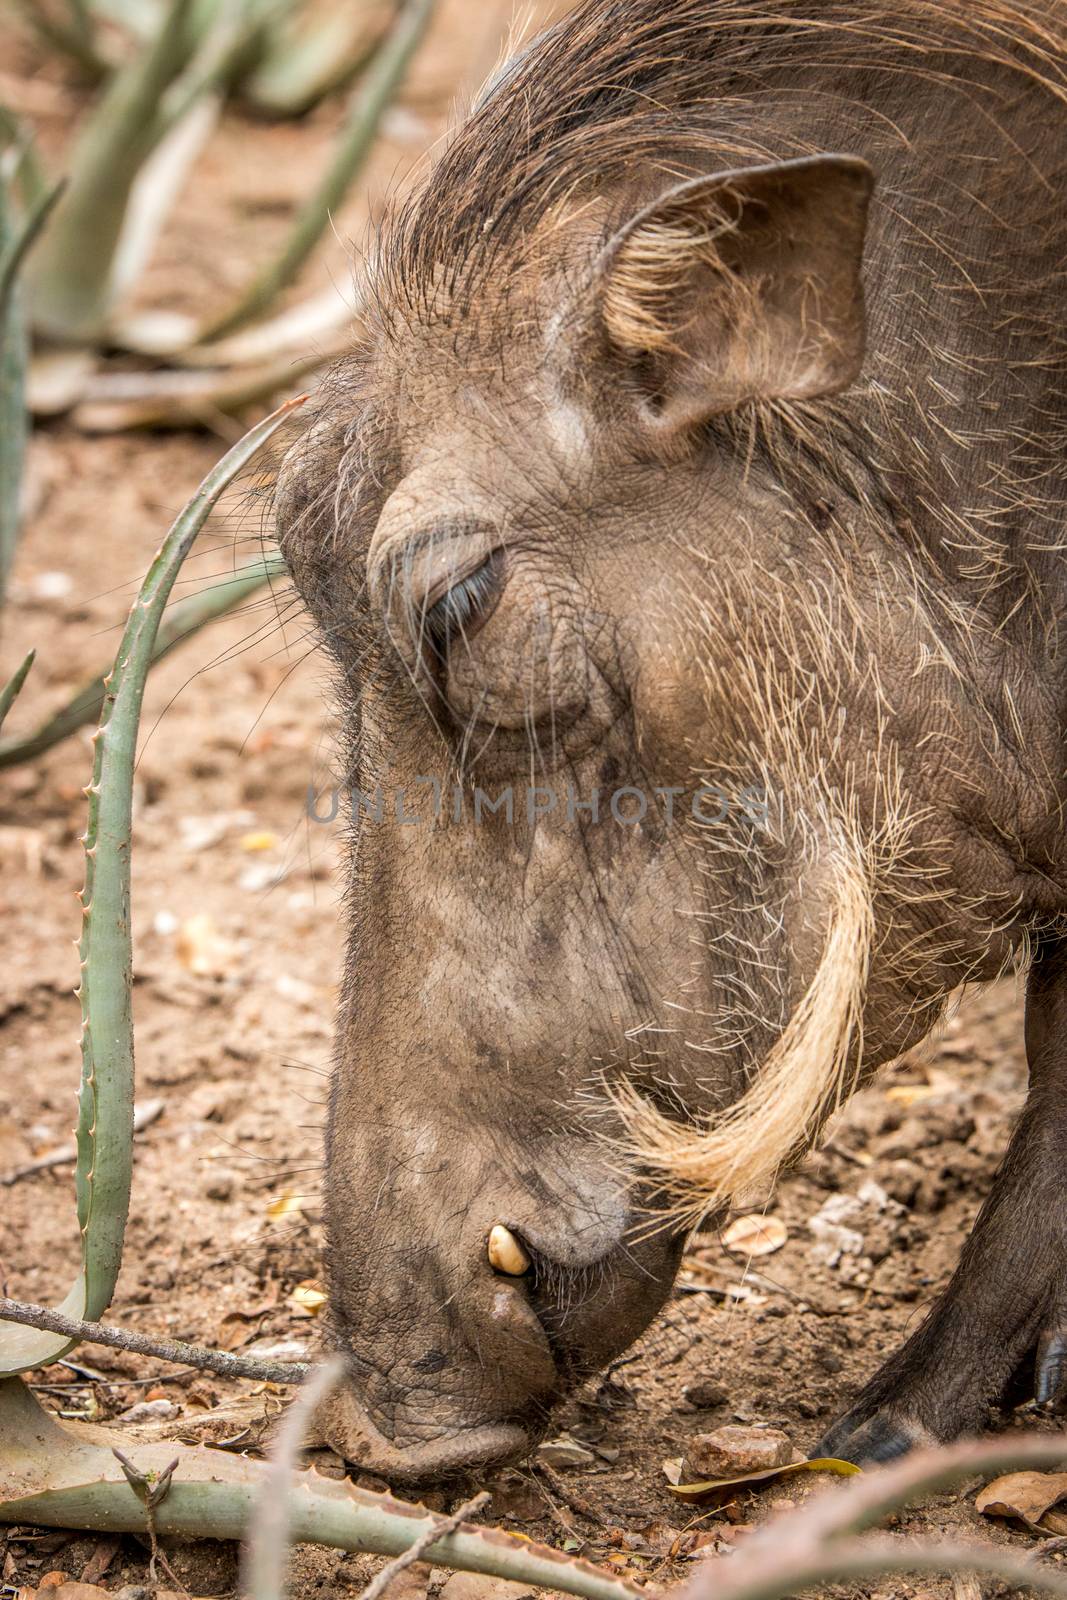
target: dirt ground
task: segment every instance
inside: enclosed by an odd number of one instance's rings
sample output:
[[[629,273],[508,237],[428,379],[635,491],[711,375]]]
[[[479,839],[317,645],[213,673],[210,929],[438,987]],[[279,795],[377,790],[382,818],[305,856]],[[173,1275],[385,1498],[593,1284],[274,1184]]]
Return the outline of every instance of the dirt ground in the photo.
[[[135,982],[139,1099],[163,1108],[139,1139],[127,1250],[110,1320],[163,1335],[294,1358],[315,1351],[316,1323],[304,1302],[320,1277],[319,1148],[339,952],[336,828],[307,820],[307,786],[330,783],[331,717],[326,670],[300,611],[282,586],[173,654],[150,678],[137,779],[134,884]],[[708,1515],[673,1499],[665,1469],[684,1455],[690,1436],[730,1421],[775,1425],[805,1451],[948,1279],[969,1224],[986,1193],[1024,1090],[1020,994],[1008,980],[968,999],[938,1040],[858,1096],[837,1122],[827,1148],[783,1184],[768,1206],[787,1231],[780,1250],[751,1262],[713,1237],[698,1239],[668,1308],[636,1349],[560,1414],[553,1476],[528,1466],[495,1475],[490,1518],[660,1585],[682,1582],[701,1550],[728,1550],[773,1506],[803,1491],[779,1484]],[[40,656],[10,729],[24,728],[58,705],[110,653],[136,585],[169,520],[222,447],[210,433],[86,438],[60,420],[40,429],[31,449],[29,515],[0,642],[0,680],[32,644]],[[89,730],[30,766],[0,774],[0,1176],[69,1140],[78,1074],[75,935]],[[143,287],[143,303],[202,312],[237,287],[280,235],[328,146],[340,109],[331,103],[301,122],[268,124],[231,111],[195,173]],[[306,293],[349,274],[344,240],[361,238],[369,209],[443,131],[452,99],[472,89],[496,60],[510,13],[501,0],[447,0],[395,110],[363,184],[299,288]],[[82,1348],[85,1366],[56,1366],[35,1375],[42,1400],[66,1417],[111,1420],[146,1400],[177,1438],[230,1439],[235,1397],[253,1417],[276,1413],[282,1397],[261,1385],[208,1378],[104,1349]],[[45,1302],[64,1294],[77,1259],[70,1167],[0,1186],[0,1283],[6,1293]],[[84,92],[9,27],[0,36],[0,95],[34,122],[44,154],[58,161]],[[106,1540],[22,1528],[0,1532],[0,1581],[6,1594],[59,1572],[76,1580]],[[178,593],[220,580],[259,542],[259,510],[235,500],[202,536]],[[980,1518],[970,1491],[936,1497],[900,1520],[907,1530],[963,1532],[1032,1549],[1035,1537]],[[355,1595],[376,1563],[302,1548],[294,1554],[293,1595]],[[237,1574],[234,1548],[207,1543],[170,1548],[175,1574],[193,1595],[232,1594]],[[834,1594],[978,1597],[973,1580],[892,1580]],[[831,1263],[825,1230],[809,1225],[829,1200],[860,1196],[845,1220],[862,1245]],[[123,1538],[98,1582],[113,1590],[145,1583],[147,1553],[138,1539]],[[459,1489],[430,1498],[441,1509],[455,1504]]]

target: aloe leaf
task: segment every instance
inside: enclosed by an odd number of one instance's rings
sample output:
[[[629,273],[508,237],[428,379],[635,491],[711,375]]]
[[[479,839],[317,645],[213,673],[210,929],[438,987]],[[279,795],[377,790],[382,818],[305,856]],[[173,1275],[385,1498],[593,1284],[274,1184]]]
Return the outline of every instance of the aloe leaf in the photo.
[[[77,1129],[76,1197],[83,1267],[60,1310],[67,1316],[95,1321],[110,1303],[120,1265],[132,1174],[134,1083],[131,1001],[130,858],[134,758],[144,686],[166,603],[186,553],[222,493],[293,409],[290,402],[245,435],[214,468],[175,521],[152,564],[133,607],[106,688],[88,796],[85,886],[82,893],[83,927],[81,942],[82,1078]],[[0,1326],[0,1373],[13,1373],[57,1359],[74,1345],[67,1337],[4,1322]]]
[[[134,39],[145,40],[154,36],[160,25],[163,13],[163,6],[159,0],[93,0],[93,9],[96,14],[117,25]]]
[[[111,334],[125,349],[153,357],[170,356],[182,367],[205,368],[237,367],[269,361],[289,352],[292,356],[303,355],[313,346],[319,348],[324,337],[352,327],[360,313],[336,285],[296,303],[277,315],[213,344],[192,344],[198,332],[191,320],[172,313],[136,312],[112,323]]]
[[[272,554],[236,570],[233,575],[179,601],[169,608],[159,628],[152,652],[153,664],[206,625],[234,609],[270,582],[287,576],[281,555]],[[0,770],[33,760],[84,726],[99,720],[106,693],[106,676],[101,674],[90,679],[53,715],[28,734],[0,739]]]
[[[3,206],[0,221],[0,316],[6,313],[15,294],[18,274],[26,255],[43,228],[51,211],[65,187],[65,180],[60,180],[36,196],[25,218],[16,226],[12,225],[10,215],[12,206],[8,183],[0,184],[0,202]]]
[[[42,332],[63,339],[90,339],[103,333],[113,297],[112,264],[122,232],[132,187],[142,166],[167,129],[158,111],[164,91],[188,63],[198,40],[191,20],[195,0],[172,0],[157,34],[128,65],[116,73],[78,139],[70,172],[70,182],[49,229],[33,253],[30,264],[34,323]]]
[[[40,233],[62,190],[59,184],[37,196],[25,218],[16,216],[14,197],[17,170],[21,157],[9,150],[0,169],[0,607],[1,611],[20,529],[22,476],[27,439],[26,382],[29,348],[19,280],[20,269],[28,251]]]
[[[208,92],[194,100],[174,123],[144,164],[133,183],[112,261],[108,289],[108,304],[116,305],[134,289],[150,259],[162,228],[185,182],[190,170],[217,126],[222,107],[222,95]]]
[[[204,95],[221,95],[259,53],[265,29],[292,9],[296,0],[222,0],[210,26],[199,28],[200,45],[185,71],[169,88],[159,107],[162,131],[169,131]],[[201,6],[210,0],[200,0]]]
[[[315,190],[302,207],[281,252],[254,279],[235,304],[201,331],[201,342],[222,338],[263,312],[296,275],[316,245],[335,209],[339,206],[371,148],[381,119],[403,76],[432,14],[434,0],[406,0],[396,23],[378,51],[366,79],[352,97],[346,123],[328,167]]]
[[[300,116],[318,104],[325,96],[349,85],[371,58],[380,40],[380,28],[373,25],[374,18],[355,18],[346,7],[342,13],[328,14],[300,31],[293,28],[278,29],[257,70],[242,86],[242,95],[259,110],[275,116]]]
[[[109,64],[97,47],[87,10],[81,0],[71,0],[68,6],[71,16],[69,21],[61,21],[37,0],[21,0],[21,10],[34,30],[44,42],[70,56],[89,79],[95,82],[105,77],[109,70]]]
[[[142,1472],[163,1470],[177,1456],[179,1461],[169,1491],[153,1511],[156,1532],[163,1536],[241,1539],[270,1470],[266,1464],[202,1446],[185,1446],[170,1442],[132,1445],[119,1431],[96,1429],[91,1441],[60,1426],[17,1379],[0,1384],[0,1522],[140,1533],[147,1531],[146,1511],[102,1438],[114,1438]],[[305,1470],[295,1475],[288,1500],[292,1540],[389,1555],[402,1553],[439,1518],[419,1507]],[[438,1565],[483,1573],[597,1600],[630,1600],[639,1592],[634,1586],[584,1561],[499,1530],[465,1526],[429,1548],[426,1559]]]
[[[18,118],[0,103],[0,149],[4,150],[5,160],[9,159],[13,148],[15,162],[14,185],[24,211],[30,211],[51,186],[37,155],[31,139],[23,128]]]
[[[37,653],[31,649],[25,657],[7,684],[0,688],[0,728],[18,695],[23,685]]]
[[[348,340],[338,338],[333,348],[320,348],[307,354],[234,370],[205,371],[201,369],[168,370],[151,373],[103,373],[88,382],[83,399],[73,412],[73,423],[86,432],[115,432],[141,428],[181,428],[213,426],[223,416],[238,414],[254,403],[269,400],[326,363],[347,346]]]

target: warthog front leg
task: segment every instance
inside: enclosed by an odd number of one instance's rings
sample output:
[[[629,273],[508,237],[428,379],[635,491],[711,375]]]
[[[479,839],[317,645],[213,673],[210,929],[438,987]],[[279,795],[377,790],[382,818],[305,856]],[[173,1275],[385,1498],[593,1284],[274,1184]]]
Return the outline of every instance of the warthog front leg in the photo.
[[[1002,1398],[1022,1361],[1036,1348],[1035,1397],[1042,1405],[1055,1410],[1067,1403],[1067,938],[1050,938],[1037,944],[1028,977],[1025,1032],[1029,1075],[1028,1098],[992,1190],[977,1219],[948,1288],[918,1331],[890,1358],[861,1393],[854,1407],[826,1434],[816,1453],[845,1457],[858,1463],[887,1460],[923,1442],[948,1440],[981,1429],[988,1404]]]

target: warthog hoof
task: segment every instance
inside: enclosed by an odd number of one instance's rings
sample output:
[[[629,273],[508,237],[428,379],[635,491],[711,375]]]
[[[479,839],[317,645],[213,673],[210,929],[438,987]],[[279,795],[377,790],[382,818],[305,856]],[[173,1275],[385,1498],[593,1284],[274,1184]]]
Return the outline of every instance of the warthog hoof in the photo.
[[[921,1443],[944,1442],[981,1430],[990,1404],[1009,1405],[1030,1393],[1042,1409],[1054,1411],[1067,1407],[1067,1200],[1063,1184],[1067,1125],[1067,940],[1052,937],[1037,943],[1027,982],[1026,1042],[1030,1079],[1029,1096],[990,1194],[980,1212],[951,1283],[918,1331],[888,1360],[821,1442],[820,1451],[862,1463],[888,1460]],[[1021,1396],[1019,1378],[1028,1378]]]
[[[885,1463],[905,1454],[911,1449],[930,1442],[930,1436],[926,1431],[903,1417],[897,1422],[890,1413],[880,1410],[870,1416],[862,1405],[850,1411],[833,1425],[815,1448],[814,1456],[849,1460],[861,1465]]]
[[[1067,1310],[1061,1309],[1055,1321],[1046,1327],[1039,1340],[1035,1384],[1035,1399],[1041,1408],[1052,1413],[1067,1411]]]

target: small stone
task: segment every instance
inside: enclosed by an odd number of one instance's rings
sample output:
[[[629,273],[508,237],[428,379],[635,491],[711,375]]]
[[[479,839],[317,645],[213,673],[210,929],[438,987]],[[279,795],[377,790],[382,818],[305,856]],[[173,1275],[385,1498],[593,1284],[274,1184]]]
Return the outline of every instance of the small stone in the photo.
[[[710,1478],[733,1477],[786,1465],[793,1459],[793,1446],[788,1436],[780,1430],[733,1424],[728,1424],[709,1433],[694,1435],[689,1441],[683,1475],[684,1481],[691,1482]]]
[[[38,573],[28,581],[27,587],[33,599],[47,601],[67,598],[73,590],[73,579],[68,573],[58,570],[51,570]],[[42,1583],[39,1587],[46,1586]]]
[[[226,1174],[218,1174],[206,1185],[205,1194],[208,1199],[221,1202],[227,1201],[232,1198],[234,1190],[234,1180],[232,1175]]]
[[[727,1403],[729,1396],[725,1385],[715,1379],[700,1379],[685,1385],[682,1391],[683,1399],[689,1404],[699,1409],[708,1409]]]
[[[169,1399],[144,1400],[134,1404],[119,1414],[118,1420],[128,1422],[142,1422],[156,1420],[170,1420],[180,1415],[180,1407]]]

